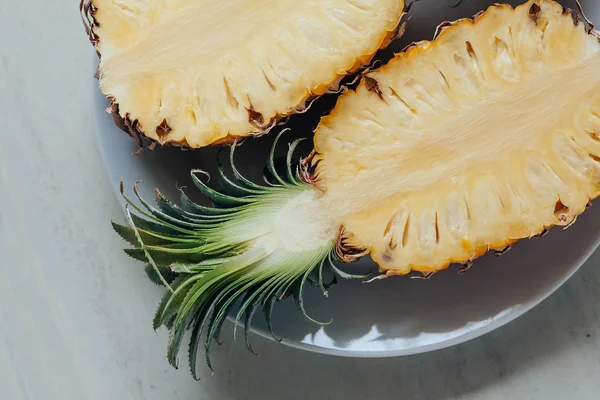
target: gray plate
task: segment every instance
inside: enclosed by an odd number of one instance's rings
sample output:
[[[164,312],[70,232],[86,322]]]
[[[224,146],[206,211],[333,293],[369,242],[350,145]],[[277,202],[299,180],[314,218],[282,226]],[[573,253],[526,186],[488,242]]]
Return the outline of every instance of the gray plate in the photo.
[[[283,343],[306,350],[337,355],[360,357],[383,357],[413,354],[442,348],[466,341],[491,331],[518,317],[539,303],[565,282],[584,262],[600,243],[600,208],[595,206],[569,230],[553,229],[544,239],[525,241],[518,244],[504,257],[487,256],[477,261],[467,274],[459,276],[455,267],[426,281],[395,278],[370,284],[343,282],[330,291],[330,296],[325,301],[317,290],[307,294],[307,310],[316,319],[327,320],[334,316],[333,324],[320,328],[305,321],[296,311],[291,301],[282,302],[275,308],[274,323],[276,332],[283,337]],[[128,187],[138,180],[143,180],[141,188],[146,198],[151,199],[155,187],[176,199],[175,184],[189,185],[189,169],[196,168],[214,171],[216,148],[193,151],[182,151],[170,148],[144,152],[138,157],[131,156],[136,149],[132,140],[115,126],[105,110],[107,103],[99,90],[95,90],[94,105],[95,129],[104,161],[115,190],[122,179]],[[380,56],[384,59],[413,41],[431,39],[436,26],[441,22],[470,16],[493,3],[487,0],[465,0],[459,8],[450,8],[445,0],[421,0],[413,5],[406,35]],[[273,135],[258,139],[247,140],[238,153],[238,167],[249,176],[260,177]],[[334,104],[335,96],[327,96],[318,101],[307,115],[293,117],[289,124],[296,136],[309,136],[319,117]],[[600,21],[600,4],[593,0],[581,0],[589,18]],[[261,316],[257,314],[251,331],[270,338]],[[375,266],[370,260],[364,259],[351,268],[366,270]],[[310,143],[298,152],[304,155],[308,154]],[[564,1],[566,5],[573,7],[574,2]],[[140,267],[140,280],[145,278]]]

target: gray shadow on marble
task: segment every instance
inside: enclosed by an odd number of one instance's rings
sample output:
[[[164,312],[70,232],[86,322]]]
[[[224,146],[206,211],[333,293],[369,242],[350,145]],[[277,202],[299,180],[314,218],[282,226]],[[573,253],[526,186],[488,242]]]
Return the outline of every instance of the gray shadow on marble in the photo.
[[[232,331],[229,323],[223,337],[227,339],[225,346],[234,346],[236,349],[217,349],[213,357],[217,372],[214,376],[206,375],[200,384],[213,386],[224,398],[257,400],[262,399],[305,399],[309,397],[319,399],[421,399],[442,400],[466,397],[481,399],[477,394],[490,386],[509,382],[529,373],[530,369],[559,358],[561,353],[579,354],[599,349],[598,311],[600,307],[600,254],[596,253],[588,262],[585,267],[563,287],[543,303],[522,317],[491,333],[463,344],[430,353],[389,359],[352,359],[313,354],[283,346],[255,337],[254,343],[261,356],[246,355],[242,344],[233,345],[227,336]],[[535,385],[548,385],[550,382],[520,382],[520,393],[535,392]],[[243,382],[250,385],[242,387]]]

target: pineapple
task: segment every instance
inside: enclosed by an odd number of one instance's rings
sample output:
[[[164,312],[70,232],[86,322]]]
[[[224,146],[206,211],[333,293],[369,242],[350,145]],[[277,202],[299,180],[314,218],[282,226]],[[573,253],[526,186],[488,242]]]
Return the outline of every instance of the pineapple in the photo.
[[[453,263],[466,263],[491,249],[503,249],[520,239],[537,235],[553,225],[568,226],[600,192],[600,46],[598,36],[587,33],[583,24],[576,25],[559,4],[551,1],[531,1],[513,10],[509,5],[495,6],[473,20],[462,20],[443,30],[434,42],[417,43],[386,66],[366,76],[358,89],[341,98],[333,114],[323,120],[316,132],[315,143],[318,183],[328,203],[336,205],[336,217],[349,233],[351,246],[367,248],[374,259],[388,274],[405,274],[411,271],[434,272]]]
[[[202,331],[207,334],[205,345],[207,360],[212,342],[235,301],[242,299],[234,319],[246,318],[246,328],[258,308],[264,309],[268,323],[274,302],[291,295],[307,319],[302,300],[303,289],[312,283],[326,294],[325,273],[341,278],[362,278],[340,270],[337,262],[349,262],[369,254],[381,268],[381,277],[419,272],[429,274],[445,269],[452,263],[467,264],[491,249],[502,251],[517,240],[540,235],[552,226],[570,226],[600,192],[600,39],[553,0],[531,0],[521,6],[495,5],[471,20],[462,20],[444,27],[434,41],[415,43],[382,67],[364,75],[357,89],[341,96],[332,114],[323,118],[315,133],[314,152],[295,167],[291,162],[298,141],[291,142],[284,171],[275,169],[272,152],[268,165],[272,178],[263,186],[243,178],[233,163],[236,145],[231,146],[232,177],[221,172],[222,193],[205,185],[202,171],[191,172],[197,188],[215,204],[212,208],[193,203],[183,192],[179,208],[157,193],[158,209],[141,199],[127,202],[137,212],[128,214],[129,227],[114,225],[118,232],[134,246],[127,254],[150,265],[149,273],[162,279],[168,290],[156,314],[155,327],[165,324],[171,329],[168,360],[175,365],[185,329],[191,328],[190,362],[194,376],[196,352]]]
[[[90,38],[101,58],[98,71],[101,91],[111,100],[110,112],[119,126],[137,138],[139,145],[142,135],[157,143],[196,148],[216,143],[231,142],[234,138],[263,134],[288,115],[306,110],[313,98],[338,89],[341,78],[369,63],[375,52],[386,45],[400,32],[400,21],[404,11],[404,0],[218,0],[82,0],[81,8]]]

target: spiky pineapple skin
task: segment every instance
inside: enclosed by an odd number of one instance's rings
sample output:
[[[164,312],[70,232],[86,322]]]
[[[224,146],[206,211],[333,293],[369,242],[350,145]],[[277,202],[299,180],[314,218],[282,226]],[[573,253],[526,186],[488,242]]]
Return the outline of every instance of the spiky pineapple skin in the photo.
[[[151,150],[157,145],[187,148],[197,148],[206,146],[230,144],[245,137],[259,137],[268,133],[277,125],[285,123],[291,115],[305,112],[312,104],[314,100],[326,94],[339,92],[345,88],[344,79],[368,68],[378,51],[385,48],[394,40],[403,34],[405,25],[403,19],[404,11],[399,14],[396,26],[391,29],[383,29],[377,44],[367,53],[359,56],[328,82],[324,82],[313,88],[307,89],[300,102],[283,113],[279,113],[267,121],[262,121],[262,115],[258,113],[261,122],[255,125],[253,130],[247,131],[227,132],[221,137],[205,145],[190,144],[185,136],[181,138],[175,139],[156,137],[153,131],[161,130],[161,126],[144,127],[136,116],[121,107],[119,100],[111,96],[106,96],[110,103],[107,112],[112,116],[115,123],[119,128],[134,138],[140,150],[148,143]],[[98,77],[102,59],[100,25],[95,16],[98,9],[98,0],[80,0],[80,10],[87,34],[91,43],[96,51],[100,62],[96,76]],[[249,119],[253,118],[254,110],[248,109]],[[404,0],[398,0],[402,10],[404,9]],[[168,124],[166,129],[171,130]]]

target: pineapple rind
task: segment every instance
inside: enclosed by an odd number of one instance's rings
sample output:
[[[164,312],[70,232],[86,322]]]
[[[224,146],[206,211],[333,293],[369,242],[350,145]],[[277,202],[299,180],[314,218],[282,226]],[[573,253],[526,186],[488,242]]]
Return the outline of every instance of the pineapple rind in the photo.
[[[88,6],[92,41],[101,57],[99,72],[101,90],[111,101],[110,111],[119,126],[137,138],[139,144],[144,136],[157,143],[196,148],[212,144],[230,142],[239,137],[264,134],[288,115],[305,110],[313,98],[338,89],[341,79],[369,63],[376,51],[385,46],[398,32],[404,8],[403,0],[309,0],[300,3],[290,0],[275,3],[264,0],[232,0],[217,2],[206,0],[151,1],[133,0],[126,3],[107,0],[83,0]],[[222,43],[217,51],[204,43],[208,42]],[[185,49],[187,53],[178,52],[179,47]],[[200,56],[200,51],[206,51],[206,56]]]
[[[467,263],[493,249],[502,249],[523,238],[530,238],[555,225],[569,226],[600,193],[600,47],[596,34],[587,32],[584,24],[574,24],[573,18],[558,3],[548,0],[532,0],[514,9],[506,4],[493,6],[474,20],[461,20],[445,28],[433,42],[420,42],[398,55],[388,64],[368,74],[356,91],[342,96],[332,114],[322,120],[315,137],[317,183],[347,233],[349,244],[369,250],[372,257],[388,275],[406,274],[412,271],[435,272],[455,263]]]

